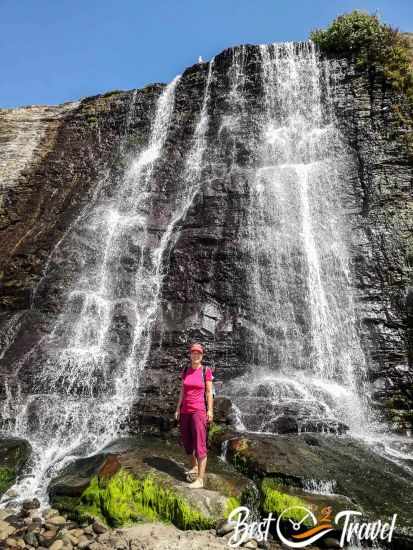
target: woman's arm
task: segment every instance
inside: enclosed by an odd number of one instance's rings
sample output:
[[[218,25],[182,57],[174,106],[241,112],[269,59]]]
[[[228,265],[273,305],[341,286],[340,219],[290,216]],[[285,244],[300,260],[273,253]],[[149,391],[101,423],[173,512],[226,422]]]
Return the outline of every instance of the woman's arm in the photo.
[[[182,403],[183,397],[183,382],[182,382],[180,390],[180,393],[178,402],[175,414],[175,418],[178,420],[179,420],[180,412],[180,408]]]
[[[208,421],[211,422],[213,421],[213,400],[212,385],[212,381],[206,381],[206,386],[207,406],[207,411]]]

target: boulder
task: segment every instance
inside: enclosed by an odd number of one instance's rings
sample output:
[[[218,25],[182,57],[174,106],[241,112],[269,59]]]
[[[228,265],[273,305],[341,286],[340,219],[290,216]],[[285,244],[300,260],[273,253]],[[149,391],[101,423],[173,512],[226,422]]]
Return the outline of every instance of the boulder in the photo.
[[[290,488],[293,495],[298,490],[305,489],[309,494],[308,499],[322,506],[331,505],[335,510],[346,509],[360,509],[367,520],[375,521],[379,519],[390,522],[394,514],[398,513],[394,538],[401,540],[413,540],[413,495],[411,489],[413,481],[413,475],[409,469],[390,461],[366,443],[353,437],[328,434],[308,434],[284,435],[268,434],[263,435],[247,433],[235,435],[229,431],[226,458],[247,475],[262,478],[269,477]],[[221,434],[221,441],[225,440],[225,435]],[[306,496],[300,491],[300,497]],[[317,492],[325,494],[317,496]]]
[[[170,438],[166,439],[148,435],[140,437],[133,437],[120,440],[105,448],[101,454],[75,461],[64,469],[49,485],[48,490],[52,505],[63,512],[72,513],[74,518],[78,517],[84,503],[93,501],[94,496],[85,496],[101,489],[119,474],[124,475],[122,479],[123,486],[136,480],[142,481],[151,479],[159,491],[169,492],[171,498],[175,498],[190,510],[199,514],[202,519],[201,525],[214,525],[220,518],[225,518],[231,509],[236,506],[250,491],[252,482],[213,454],[209,453],[208,468],[204,488],[195,490],[189,488],[185,475],[185,471],[189,465],[189,460],[177,439]],[[110,525],[112,519],[108,511],[95,509],[91,516]],[[120,519],[115,520],[116,525],[121,524]]]
[[[18,438],[0,438],[0,495],[6,492],[9,487],[13,484],[17,476],[21,471],[30,455],[31,451],[30,445],[26,440]]]
[[[118,470],[120,466],[115,455],[103,452],[86,458],[80,458],[75,460],[69,464],[49,483],[48,490],[51,499],[56,496],[79,497],[88,486],[92,477],[96,475],[104,477],[109,477],[114,474]]]

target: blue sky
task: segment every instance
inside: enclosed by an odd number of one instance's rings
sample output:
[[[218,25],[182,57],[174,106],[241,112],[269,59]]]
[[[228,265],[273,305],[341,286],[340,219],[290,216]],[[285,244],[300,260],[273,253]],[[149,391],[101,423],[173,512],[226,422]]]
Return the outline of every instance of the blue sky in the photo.
[[[328,25],[337,15],[357,8],[371,12],[378,11],[383,21],[398,27],[403,31],[413,31],[413,0],[247,0],[76,0],[0,0],[0,45],[1,59],[0,108],[34,104],[56,104],[116,89],[127,90],[155,82],[168,82],[177,74],[196,62],[200,54],[206,61],[226,47],[242,43],[264,43],[307,39],[311,29]]]

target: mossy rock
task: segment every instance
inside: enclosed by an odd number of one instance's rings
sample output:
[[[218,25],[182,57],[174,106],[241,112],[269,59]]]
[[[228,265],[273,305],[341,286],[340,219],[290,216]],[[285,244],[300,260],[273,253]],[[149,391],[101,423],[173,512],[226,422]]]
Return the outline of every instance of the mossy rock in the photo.
[[[88,112],[85,117],[85,121],[86,121],[88,125],[92,126],[92,127],[97,125],[98,121],[95,110],[90,112]]]
[[[306,501],[299,497],[289,494],[282,490],[282,486],[278,482],[271,478],[264,478],[260,484],[260,489],[262,496],[262,510],[267,514],[271,512],[277,516],[278,516],[287,510],[291,511],[283,517],[301,522],[307,514],[305,508],[308,508]],[[304,524],[311,526],[310,520],[304,520]]]
[[[265,469],[262,469],[260,464],[256,459],[254,444],[250,439],[241,435],[241,436],[230,439],[228,446],[228,458],[238,471],[251,478],[254,479],[260,478],[265,473]]]
[[[109,453],[100,453],[90,457],[77,459],[69,464],[49,483],[48,491],[53,506],[57,497],[80,497],[84,490],[88,487],[93,476],[98,474],[112,455]]]
[[[224,442],[225,442],[233,438],[239,438],[239,433],[233,430],[227,426],[222,424],[214,423],[213,422],[213,426],[217,426],[218,429],[214,428],[212,429],[212,433],[208,433],[208,439],[209,447],[216,453],[220,455],[222,452]],[[211,432],[211,427],[209,431]]]
[[[5,467],[1,467],[0,470],[0,494],[2,494],[7,491],[8,488],[12,486],[16,478],[16,474],[15,471],[9,468]]]
[[[95,510],[93,514],[91,508],[87,512],[83,512],[81,506],[80,496],[72,496],[55,495],[51,501],[52,507],[70,519],[79,522],[91,522],[95,519],[98,519],[102,522],[107,525],[105,519],[100,514],[99,510]]]
[[[349,436],[344,437],[331,434],[313,434],[307,433],[290,435],[266,434],[254,434],[248,433],[232,437],[228,442],[227,458],[241,471],[257,480],[268,477],[276,478],[280,483],[291,488],[288,494],[303,497],[303,493],[294,493],[293,489],[302,491],[309,482],[335,481],[335,491],[343,498],[349,499],[358,509],[362,509],[364,518],[373,521],[380,517],[382,521],[391,521],[394,513],[399,514],[394,534],[403,533],[413,536],[413,519],[409,511],[413,505],[413,497],[411,489],[413,477],[409,471],[383,456],[383,450],[376,451],[366,443]]]
[[[207,529],[214,526],[220,520],[227,517],[232,510],[249,498],[251,482],[209,452],[206,482],[204,489],[193,490],[189,487],[184,474],[185,469],[184,462],[189,462],[182,448],[173,440],[164,441],[154,437],[139,437],[121,439],[119,444],[108,448],[99,455],[78,460],[64,469],[59,476],[51,482],[48,489],[52,505],[73,519],[80,520],[91,518],[98,518],[109,526],[124,526],[141,521],[163,521],[170,522],[182,529]],[[109,467],[117,462],[119,469]]]
[[[212,423],[208,430],[208,442],[210,446],[214,446],[214,442],[218,440],[218,436],[223,435],[221,434],[225,433],[225,428],[222,426],[216,423]]]
[[[186,498],[177,488],[151,473],[146,475],[139,479],[122,468],[112,478],[101,478],[94,476],[88,486],[80,497],[58,497],[54,499],[53,505],[74,519],[81,520],[97,518],[110,527],[129,526],[140,521],[160,521],[171,523],[182,529],[205,529],[212,528],[221,517],[225,517],[231,512],[233,508],[239,505],[239,501],[233,497],[225,500],[225,506],[218,518],[206,514],[194,505],[194,502]]]
[[[31,454],[31,446],[27,441],[19,438],[5,438],[0,440],[0,496],[4,493],[14,484],[15,480]]]
[[[265,477],[260,481],[261,503],[261,509],[266,515],[270,512],[278,516],[287,509],[291,509],[289,513],[283,515],[284,518],[290,518],[299,522],[306,514],[305,509],[312,511],[316,516],[321,517],[323,509],[331,508],[333,516],[341,511],[352,509],[357,510],[362,512],[362,508],[355,503],[350,499],[342,495],[328,494],[319,494],[304,490],[300,488],[284,484],[276,478],[270,477]],[[312,526],[310,520],[307,525]]]
[[[145,134],[141,134],[137,133],[129,136],[127,139],[126,145],[129,150],[139,150],[146,145],[147,145],[148,140],[148,136]]]

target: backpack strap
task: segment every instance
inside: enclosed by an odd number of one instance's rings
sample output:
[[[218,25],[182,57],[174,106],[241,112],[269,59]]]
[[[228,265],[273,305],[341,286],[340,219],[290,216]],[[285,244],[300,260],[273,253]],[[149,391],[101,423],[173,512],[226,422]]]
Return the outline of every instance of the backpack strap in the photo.
[[[206,393],[206,368],[203,364],[202,366],[202,370],[204,385],[204,395],[205,407],[207,411],[208,409],[208,405]]]

